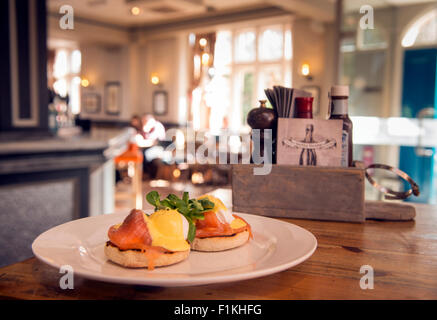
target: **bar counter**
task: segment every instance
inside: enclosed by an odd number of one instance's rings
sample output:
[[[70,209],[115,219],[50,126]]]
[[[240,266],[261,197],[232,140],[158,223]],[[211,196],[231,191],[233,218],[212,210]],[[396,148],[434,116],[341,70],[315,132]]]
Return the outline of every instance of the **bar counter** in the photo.
[[[317,250],[308,260],[297,266],[276,274],[255,279],[221,284],[171,288],[147,287],[106,283],[75,277],[73,290],[63,290],[58,286],[61,275],[58,270],[48,266],[33,258],[0,269],[0,298],[15,299],[281,299],[437,299],[437,206],[416,204],[417,215],[415,221],[394,222],[368,220],[364,223],[329,222],[291,219],[280,219],[300,226],[315,234],[318,241]],[[360,280],[364,274],[359,273],[362,265],[371,265],[374,270],[374,288],[364,290],[360,288]],[[226,204],[230,203],[231,191],[221,189],[219,195]]]
[[[126,149],[127,143],[132,133],[130,129],[100,129],[96,128],[87,133],[80,134],[61,137],[52,137],[48,136],[40,137],[27,133],[26,136],[18,135],[11,137],[0,134],[0,174],[8,174],[22,172],[27,172],[45,170],[50,166],[50,168],[73,167],[81,167],[85,161],[88,165],[93,162],[98,163],[114,157],[121,153]],[[94,159],[89,155],[95,155]],[[83,156],[88,156],[82,159]]]
[[[125,151],[132,133],[130,129],[96,129],[87,133],[58,137],[33,133],[0,133],[0,220],[3,230],[0,234],[0,246],[5,249],[0,251],[0,267],[33,256],[29,246],[37,235],[51,227],[75,219],[114,211],[114,187],[115,183],[113,158]],[[20,233],[20,237],[14,236]]]

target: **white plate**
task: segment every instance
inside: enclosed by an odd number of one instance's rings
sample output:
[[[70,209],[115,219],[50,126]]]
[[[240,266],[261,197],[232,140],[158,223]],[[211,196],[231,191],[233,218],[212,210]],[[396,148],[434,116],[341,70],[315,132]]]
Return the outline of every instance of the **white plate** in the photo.
[[[285,270],[306,260],[312,255],[317,246],[317,239],[308,231],[295,225],[278,220],[259,216],[237,213],[251,225],[254,238],[241,247],[221,252],[208,253],[192,251],[188,259],[177,264],[148,271],[147,269],[130,269],[119,266],[107,260],[104,254],[104,246],[107,240],[107,232],[110,226],[122,222],[126,214],[114,214],[91,217],[72,221],[53,228],[43,233],[35,239],[32,245],[33,252],[37,258],[54,267],[59,268],[64,265],[72,266],[75,275],[96,280],[118,283],[169,287],[180,286],[188,286],[244,280],[264,276]]]

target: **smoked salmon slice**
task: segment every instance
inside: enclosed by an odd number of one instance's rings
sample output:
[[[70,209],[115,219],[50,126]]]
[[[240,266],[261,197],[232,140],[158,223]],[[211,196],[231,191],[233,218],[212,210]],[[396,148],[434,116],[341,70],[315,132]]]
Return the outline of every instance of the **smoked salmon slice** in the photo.
[[[248,230],[252,238],[251,228],[249,224],[243,219],[235,215],[232,215],[236,218],[243,220],[246,224],[246,226],[240,228],[234,229],[228,224],[225,224],[219,221],[219,220],[214,212],[204,212],[205,220],[197,220],[196,225],[196,237],[201,238],[209,237],[226,236],[230,236],[234,234]]]
[[[144,218],[144,213],[140,210],[133,209],[130,213],[125,219],[122,224],[110,227],[108,232],[108,236],[111,242],[115,245],[121,250],[136,249],[144,250],[152,244],[152,239],[149,232],[146,222]]]

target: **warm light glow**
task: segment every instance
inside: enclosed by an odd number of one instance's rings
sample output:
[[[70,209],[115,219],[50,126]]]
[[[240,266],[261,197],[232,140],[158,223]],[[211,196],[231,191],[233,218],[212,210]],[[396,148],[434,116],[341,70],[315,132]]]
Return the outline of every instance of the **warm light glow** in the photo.
[[[192,175],[191,180],[193,184],[202,184],[204,182],[204,178],[202,173],[200,172],[194,172]]]
[[[140,8],[135,6],[131,8],[131,11],[132,15],[136,15],[135,16],[140,14]]]
[[[182,130],[177,130],[176,133],[175,141],[176,149],[184,149],[185,145],[185,138],[184,134]]]
[[[308,63],[304,63],[303,65],[302,63],[301,72],[303,76],[308,76],[310,73],[310,67]]]
[[[80,110],[80,89],[81,79],[79,76],[75,76],[72,80],[70,98],[71,112],[74,114],[79,114]]]
[[[90,84],[88,79],[86,78],[82,78],[81,81],[81,86],[86,88],[86,87],[90,86],[88,85]]]
[[[196,87],[192,92],[192,111],[191,109],[192,115],[192,121],[193,129],[195,130],[199,130],[200,128],[201,122],[200,115],[200,111],[202,100],[202,90],[200,87]]]
[[[199,45],[202,47],[205,47],[207,44],[207,40],[205,38],[201,38],[199,41]]]
[[[80,73],[81,67],[81,54],[80,50],[75,49],[71,54],[71,72],[74,73]]]
[[[207,53],[203,53],[202,56],[201,60],[203,65],[205,65],[205,66],[209,64],[210,55]]]
[[[159,84],[160,80],[159,76],[157,75],[159,74],[154,73],[151,75],[151,79],[150,79],[152,84],[156,85]]]
[[[181,171],[178,169],[174,169],[173,171],[173,175],[175,178],[179,178],[181,174]]]
[[[150,187],[154,188],[161,187],[167,187],[171,184],[168,181],[159,179],[157,180],[151,180],[149,183]]]
[[[239,136],[231,136],[230,138],[229,136],[229,140],[230,152],[233,153],[239,153],[240,149],[242,144]]]
[[[68,74],[69,70],[68,69],[68,54],[66,50],[63,49],[56,52],[55,60],[53,68],[53,75],[56,79],[60,79],[64,77]]]
[[[135,163],[130,161],[129,163],[128,161],[128,168],[127,173],[130,178],[133,178],[135,174]]]
[[[199,78],[201,70],[201,59],[198,54],[194,56],[194,62],[193,60],[194,66],[194,76],[195,78]]]

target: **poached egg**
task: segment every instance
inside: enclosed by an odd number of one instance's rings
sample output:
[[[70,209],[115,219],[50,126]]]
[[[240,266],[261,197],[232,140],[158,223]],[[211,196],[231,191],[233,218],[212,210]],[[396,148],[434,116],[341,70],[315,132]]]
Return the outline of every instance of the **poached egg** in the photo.
[[[189,225],[185,217],[176,210],[159,210],[149,215],[144,214],[144,219],[146,223],[152,239],[152,246],[159,246],[171,251],[183,251],[188,250],[190,246],[186,239],[188,235]]]

